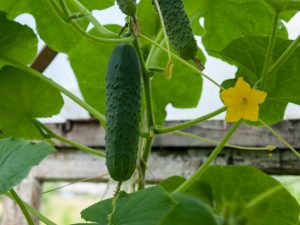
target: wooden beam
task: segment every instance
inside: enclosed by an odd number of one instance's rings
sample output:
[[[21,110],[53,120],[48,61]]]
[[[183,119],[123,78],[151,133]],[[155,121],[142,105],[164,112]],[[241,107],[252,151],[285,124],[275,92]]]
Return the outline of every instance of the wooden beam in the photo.
[[[56,132],[70,139],[89,146],[96,147],[104,147],[105,145],[104,139],[105,135],[105,132],[103,128],[99,126],[98,122],[94,120],[90,120],[86,121],[69,121],[63,124],[52,124],[47,126]],[[247,146],[260,146],[275,145],[281,149],[286,149],[286,146],[273,135],[264,127],[254,127],[243,124],[240,127],[230,140],[231,145],[232,144]],[[156,137],[154,147],[159,148],[167,148],[165,147],[174,148],[192,148],[213,147],[214,145],[174,134],[157,135]],[[222,138],[231,125],[223,121],[217,120],[210,120],[212,121],[207,121],[186,129],[184,131],[207,138],[218,140],[222,139]],[[288,120],[280,123],[272,127],[286,139],[290,144],[296,148],[300,148],[300,120]],[[171,121],[166,123],[166,126],[170,126],[180,122]],[[65,147],[65,144],[57,142],[57,147]]]

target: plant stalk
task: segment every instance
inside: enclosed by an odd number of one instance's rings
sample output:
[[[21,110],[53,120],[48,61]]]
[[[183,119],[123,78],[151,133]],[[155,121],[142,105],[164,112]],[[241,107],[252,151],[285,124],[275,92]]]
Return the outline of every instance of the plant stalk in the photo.
[[[158,128],[154,128],[154,132],[157,134],[161,134],[173,132],[174,131],[183,129],[194,125],[198,123],[202,122],[215,116],[225,111],[226,109],[226,107],[223,107],[219,109],[201,117],[197,118],[193,120],[187,121],[183,123],[169,127]]]
[[[102,157],[106,157],[106,155],[104,151],[100,150],[95,150],[87,146],[76,143],[64,137],[59,135],[48,128],[48,127],[41,123],[37,121],[37,124],[46,132],[49,137],[56,139],[76,148],[85,152]]]
[[[264,88],[264,86],[265,86],[268,74],[268,71],[272,62],[274,49],[276,40],[276,35],[278,27],[279,18],[279,14],[277,12],[274,16],[272,30],[268,45],[267,50],[266,56],[262,73],[261,82],[261,87]]]
[[[232,126],[223,138],[219,143],[211,154],[208,158],[198,169],[192,176],[177,188],[174,192],[175,193],[179,192],[183,192],[187,190],[192,184],[196,182],[209,167],[221,151],[226,143],[234,133],[239,126],[242,120],[241,120],[233,125]]]
[[[13,199],[19,207],[21,210],[28,224],[29,225],[35,225],[26,207],[21,199],[16,192],[12,189],[11,188],[10,193]]]

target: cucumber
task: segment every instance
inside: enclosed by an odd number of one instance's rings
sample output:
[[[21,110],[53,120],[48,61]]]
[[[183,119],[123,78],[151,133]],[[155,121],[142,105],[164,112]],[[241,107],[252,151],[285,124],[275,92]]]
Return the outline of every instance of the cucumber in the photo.
[[[136,167],[139,136],[140,107],[141,103],[141,72],[139,59],[135,50],[131,45],[125,44],[119,44],[114,50],[110,58],[106,75],[106,120],[107,126],[105,139],[106,143],[106,164],[110,175],[114,180],[122,182],[129,179],[132,175]]]
[[[117,3],[121,11],[125,14],[129,16],[134,16],[136,12],[136,0],[117,0]]]
[[[188,17],[184,9],[183,4],[181,0],[157,0],[160,7],[162,14],[167,34],[172,45],[176,50],[181,57],[186,60],[194,59],[198,51],[198,47],[192,31],[191,25]],[[152,0],[152,4],[154,5],[156,10],[156,5],[154,0]]]

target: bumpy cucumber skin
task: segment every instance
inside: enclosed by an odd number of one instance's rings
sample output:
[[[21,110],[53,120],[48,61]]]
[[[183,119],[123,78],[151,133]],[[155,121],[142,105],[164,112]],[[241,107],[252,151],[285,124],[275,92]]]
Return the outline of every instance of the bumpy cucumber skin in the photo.
[[[117,3],[121,11],[125,14],[129,16],[131,16],[135,15],[136,11],[136,0],[117,0]]]
[[[105,139],[106,143],[106,163],[110,176],[117,181],[124,181],[130,179],[135,170],[136,166],[139,136],[140,107],[141,103],[141,73],[139,60],[136,51],[131,45],[125,44],[121,44],[115,48],[110,58],[106,75],[106,120],[107,126]]]
[[[189,19],[184,9],[183,4],[181,0],[158,0],[164,21],[165,26],[167,34],[172,45],[183,59],[188,60],[192,59],[196,56],[198,48],[196,41],[194,37]],[[152,0],[152,4],[156,7],[154,0]]]

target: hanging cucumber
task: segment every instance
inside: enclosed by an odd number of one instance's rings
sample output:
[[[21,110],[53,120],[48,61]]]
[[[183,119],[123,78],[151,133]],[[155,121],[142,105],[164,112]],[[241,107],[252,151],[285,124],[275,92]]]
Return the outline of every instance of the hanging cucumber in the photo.
[[[139,59],[135,50],[131,45],[125,44],[121,44],[115,48],[110,58],[106,75],[106,119],[107,127],[105,139],[106,143],[106,163],[110,176],[117,181],[124,181],[129,179],[132,175],[136,167],[137,153],[138,149],[141,93],[141,75]]]
[[[125,14],[129,16],[134,16],[136,12],[136,0],[117,0],[117,3],[121,11]]]
[[[183,4],[181,0],[157,0],[161,10],[166,30],[167,34],[172,45],[183,59],[187,60],[194,59],[197,53],[198,47],[195,39],[193,34],[189,19],[184,9]],[[152,5],[156,6],[155,2],[156,1],[152,0]]]

